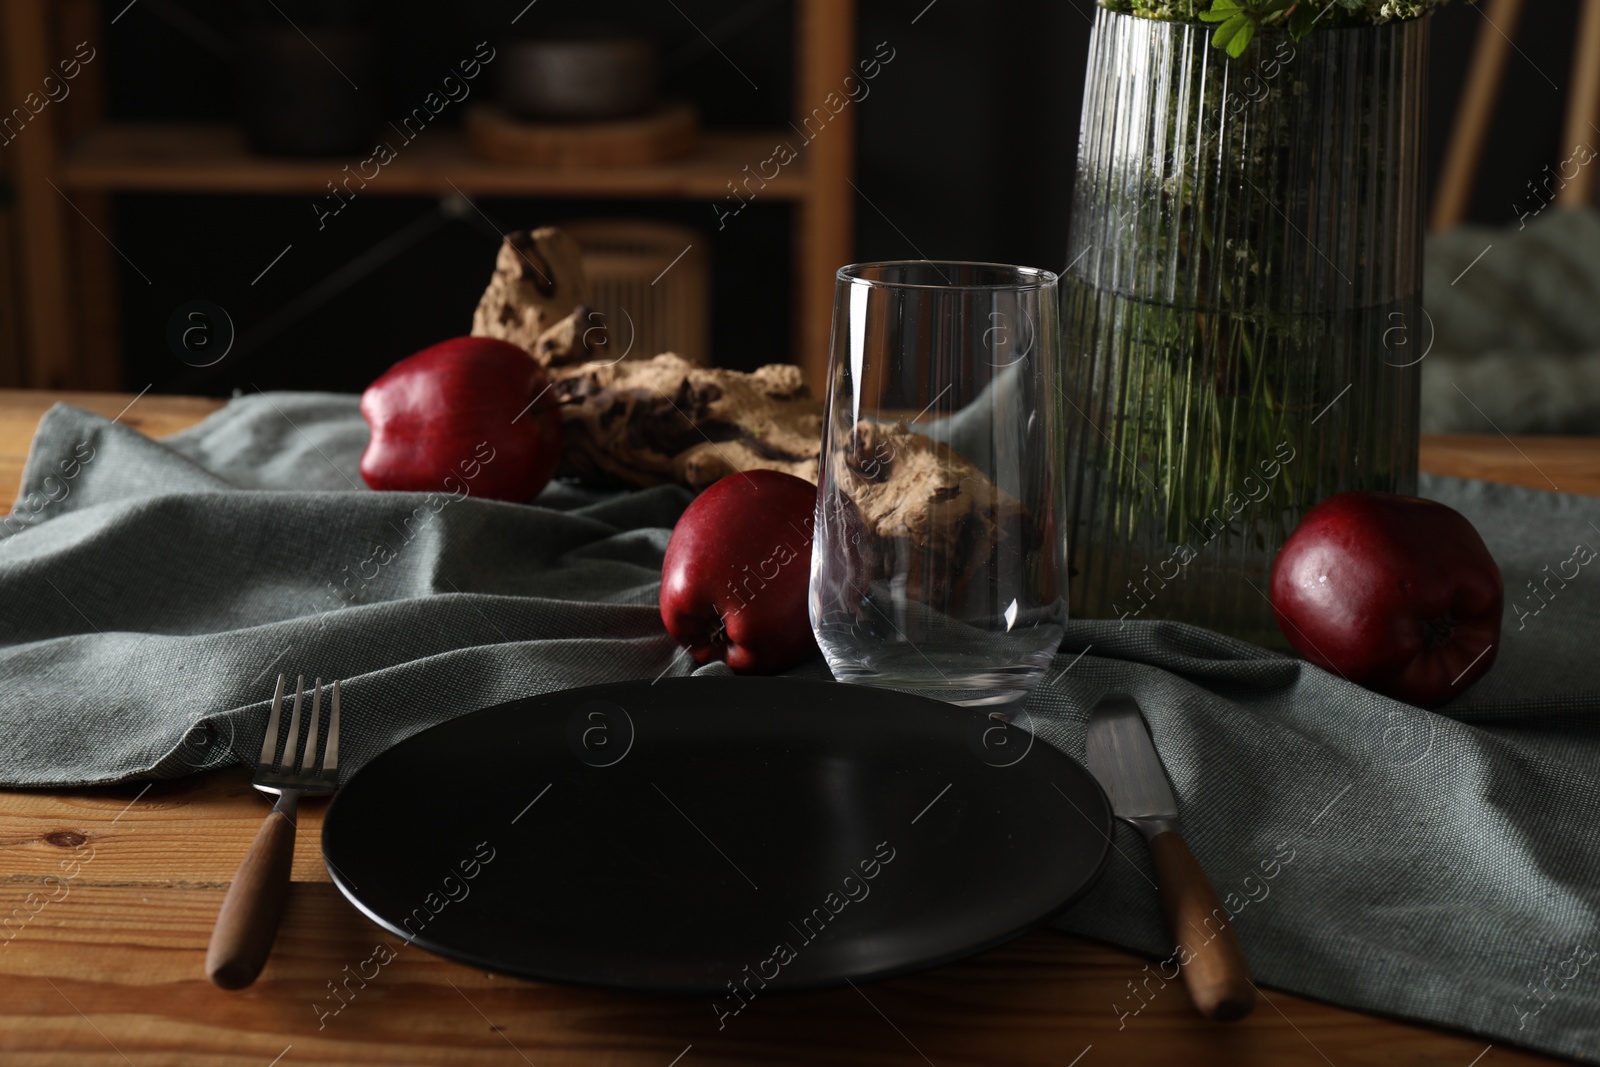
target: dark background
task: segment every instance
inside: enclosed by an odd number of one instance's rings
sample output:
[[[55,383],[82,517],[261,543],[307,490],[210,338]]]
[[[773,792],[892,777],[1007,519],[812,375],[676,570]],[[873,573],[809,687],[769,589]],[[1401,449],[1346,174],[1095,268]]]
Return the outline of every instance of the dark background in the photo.
[[[687,202],[474,199],[485,215],[449,216],[433,199],[364,195],[318,231],[310,197],[127,195],[117,199],[117,244],[153,281],[124,268],[121,280],[128,388],[221,395],[250,387],[357,391],[391,363],[434,341],[467,332],[502,231],[597,214],[645,215],[689,224],[705,235],[713,260],[713,359],[743,368],[791,358],[790,217],[783,204],[756,202],[718,233],[711,204]],[[860,55],[887,41],[896,52],[857,109],[857,260],[928,256],[1062,267],[1092,3],[1086,0],[865,0],[860,5]],[[576,22],[648,34],[661,44],[668,94],[694,99],[709,127],[780,127],[793,115],[792,4],[780,0],[538,0],[516,26],[535,33]],[[256,5],[143,0],[108,27],[113,118],[227,118],[235,111],[231,42]],[[1540,0],[1524,18],[1470,214],[1474,221],[1504,225],[1529,181],[1573,149],[1560,143],[1578,0]],[[527,0],[395,0],[374,15],[388,40],[387,113],[402,114],[484,38],[496,41]],[[1483,14],[1458,0],[1434,18],[1429,150],[1437,168]],[[196,372],[175,360],[164,335],[173,309],[195,298],[226,307],[239,332],[234,354],[215,367]],[[249,282],[290,241],[294,251],[255,286]],[[304,4],[290,13],[313,18],[335,4]],[[452,104],[438,121],[457,122],[460,108]],[[126,1],[111,0],[108,21]]]

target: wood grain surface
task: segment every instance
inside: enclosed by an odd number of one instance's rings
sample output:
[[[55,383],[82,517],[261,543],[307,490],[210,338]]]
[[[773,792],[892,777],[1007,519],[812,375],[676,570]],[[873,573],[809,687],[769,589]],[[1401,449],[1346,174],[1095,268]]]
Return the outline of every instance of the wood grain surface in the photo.
[[[202,971],[206,945],[228,884],[270,805],[248,785],[248,772],[232,768],[168,783],[51,791],[0,791],[0,1063],[8,1067],[273,1067],[360,1065],[690,1067],[706,1064],[977,1065],[1092,1067],[1197,1064],[1224,1067],[1324,1063],[1344,1067],[1505,1067],[1559,1062],[1469,1037],[1358,1014],[1264,987],[1256,1013],[1238,1024],[1210,1024],[1199,1018],[1176,982],[1158,990],[1138,1015],[1117,1016],[1147,960],[1113,948],[1041,930],[966,961],[898,980],[829,992],[758,1000],[720,1030],[708,1001],[636,996],[508,979],[436,958],[387,934],[348,905],[330,883],[318,849],[324,800],[307,800],[301,808],[289,901],[273,956],[256,985],[238,994],[215,989]],[[215,401],[147,396],[127,408],[131,396],[0,393],[0,499],[10,500],[37,417],[62,398],[158,435],[175,431],[216,407]],[[1523,455],[1495,440],[1452,438],[1426,446],[1429,469],[1519,480],[1533,461],[1569,490],[1600,494],[1600,442],[1517,442]],[[573,922],[604,922],[575,903]]]
[[[1421,469],[1426,472],[1508,483],[1535,489],[1600,497],[1600,438],[1516,436],[1452,434],[1425,436],[1421,448]]]
[[[702,1064],[995,1064],[1081,1066],[1172,1064],[1295,1064],[1468,1066],[1489,1042],[1370,1018],[1265,988],[1257,1012],[1239,1024],[1210,1024],[1196,1016],[1177,982],[1157,991],[1139,1015],[1119,1019],[1112,1002],[1128,1003],[1127,982],[1142,980],[1143,958],[1042,930],[970,960],[916,976],[841,991],[757,1000],[719,1032],[709,1001],[572,989],[493,976],[406,946],[361,916],[333,889],[317,852],[324,801],[307,801],[302,807],[290,898],[273,956],[258,982],[244,993],[224,993],[207,982],[202,966],[207,940],[226,886],[268,806],[237,768],[156,785],[50,792],[0,792],[0,918],[36,895],[33,917],[4,929],[0,946],[0,1062],[11,1065],[221,1064],[264,1067],[288,1048],[281,1065],[401,1064],[667,1067],[686,1048],[680,1067]],[[1483,1067],[1553,1062],[1496,1046],[1478,1062]],[[60,862],[74,858],[77,877],[63,883]],[[392,962],[373,963],[380,943],[393,952]]]
[[[468,195],[553,196],[721,199],[728,195],[727,183],[772,154],[774,143],[795,139],[793,132],[705,132],[693,154],[648,165],[624,167],[589,166],[539,170],[507,165],[474,156],[459,132],[440,129],[419,136],[383,168],[383,179],[364,191],[377,195],[446,195],[457,189]],[[338,163],[330,171],[327,160],[260,157],[249,150],[243,132],[233,126],[179,122],[122,122],[87,131],[64,157],[59,177],[64,188],[76,195],[76,190],[322,194]],[[802,157],[761,187],[762,197],[789,201],[807,195],[810,163]]]

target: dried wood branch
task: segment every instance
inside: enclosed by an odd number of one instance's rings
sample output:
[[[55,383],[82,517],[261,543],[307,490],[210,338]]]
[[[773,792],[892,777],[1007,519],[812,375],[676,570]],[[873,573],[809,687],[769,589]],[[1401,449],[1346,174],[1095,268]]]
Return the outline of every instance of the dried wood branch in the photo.
[[[547,368],[563,412],[564,454],[559,474],[594,484],[642,487],[674,482],[698,490],[737,470],[774,469],[814,482],[818,481],[823,407],[810,393],[798,366],[771,363],[750,373],[696,366],[670,352],[641,360],[605,359],[609,342],[590,309],[576,245],[557,230],[548,228],[509,236],[498,255],[495,273],[475,314],[473,332],[518,343]],[[957,451],[903,425],[862,422],[834,458],[836,480],[875,536],[908,543],[918,559],[926,553],[959,560],[964,569],[976,568],[1017,523],[1023,506]]]

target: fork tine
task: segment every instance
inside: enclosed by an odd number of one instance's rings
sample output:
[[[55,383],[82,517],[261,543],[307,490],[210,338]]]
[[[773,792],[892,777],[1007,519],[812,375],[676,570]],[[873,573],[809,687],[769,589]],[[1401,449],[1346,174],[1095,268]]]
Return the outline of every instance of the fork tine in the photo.
[[[266,729],[260,756],[258,762],[264,766],[272,763],[276,750],[277,735],[279,728],[282,702],[286,679],[284,674],[280,673],[277,678],[276,689]]]
[[[297,686],[286,741],[280,766],[280,770],[292,771],[295,763],[304,687],[302,674],[297,679]]]
[[[302,774],[311,772],[315,765],[318,743],[318,736],[320,705],[322,697],[322,679],[318,676],[316,679],[312,709],[308,727],[306,743],[301,768]]]
[[[340,681],[336,679],[332,682],[331,707],[323,767],[323,772],[336,772],[338,765],[339,735],[340,727]]]

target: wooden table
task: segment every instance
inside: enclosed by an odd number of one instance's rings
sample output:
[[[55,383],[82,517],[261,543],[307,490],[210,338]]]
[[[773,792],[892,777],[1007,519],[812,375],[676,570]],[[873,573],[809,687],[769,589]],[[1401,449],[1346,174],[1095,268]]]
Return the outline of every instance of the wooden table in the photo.
[[[0,946],[0,1065],[68,1067],[223,1064],[245,1067],[369,1064],[697,1067],[704,1064],[995,1064],[1099,1067],[1158,1064],[1504,1067],[1558,1062],[1430,1028],[1382,1020],[1267,989],[1255,1014],[1241,1024],[1215,1026],[1196,1017],[1179,986],[1169,986],[1120,1031],[1112,1003],[1146,963],[1130,953],[1044,930],[963,962],[888,983],[760,1001],[719,1033],[707,1002],[571,989],[498,977],[405,948],[364,989],[351,980],[344,1009],[319,1021],[316,1006],[388,936],[345,902],[330,883],[318,851],[323,804],[309,801],[302,809],[291,896],[273,957],[256,986],[231,995],[213,988],[201,973],[204,950],[223,893],[268,807],[240,768],[162,784],[51,791],[0,791],[0,923],[32,893],[51,900]],[[1423,469],[1600,495],[1600,440],[1453,436],[1424,442]],[[178,398],[0,392],[0,498],[9,506],[37,417],[56,399],[65,399],[155,435],[174,432],[216,407],[215,401]],[[69,856],[81,864],[71,883],[45,882]]]

